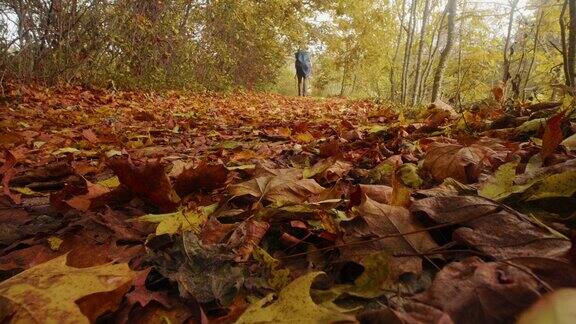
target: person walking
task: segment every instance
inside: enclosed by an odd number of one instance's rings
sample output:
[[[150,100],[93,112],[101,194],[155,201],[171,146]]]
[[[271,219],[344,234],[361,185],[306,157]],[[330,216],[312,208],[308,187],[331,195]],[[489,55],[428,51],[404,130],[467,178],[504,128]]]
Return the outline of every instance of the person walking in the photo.
[[[295,61],[296,75],[298,82],[298,96],[307,96],[307,89],[306,82],[310,75],[311,75],[312,69],[311,65],[310,54],[306,51],[300,48],[295,54]]]

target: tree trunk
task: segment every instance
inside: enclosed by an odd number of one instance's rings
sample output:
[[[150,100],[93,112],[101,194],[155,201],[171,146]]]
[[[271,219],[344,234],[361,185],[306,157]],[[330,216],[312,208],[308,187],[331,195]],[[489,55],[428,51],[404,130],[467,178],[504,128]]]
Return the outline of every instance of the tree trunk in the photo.
[[[395,77],[396,63],[398,59],[401,41],[404,28],[404,22],[405,10],[406,0],[402,0],[402,9],[400,18],[400,22],[399,29],[396,41],[396,45],[395,52],[391,65],[389,78],[390,82],[390,100],[393,101],[396,99],[396,84]]]
[[[414,33],[416,16],[416,11],[418,0],[413,0],[411,5],[410,12],[409,24],[407,34],[408,32],[406,43],[404,58],[403,68],[402,72],[401,97],[402,104],[405,104],[406,102],[408,91],[408,76],[411,58],[411,53],[413,42]]]
[[[508,28],[507,33],[505,44],[503,52],[503,71],[502,82],[504,86],[504,101],[506,96],[507,83],[511,77],[510,70],[510,57],[509,53],[510,49],[510,44],[513,24],[514,20],[514,16],[516,9],[519,0],[512,0],[511,9],[509,16]]]
[[[419,98],[423,98],[425,93],[424,90],[424,84],[428,84],[429,77],[432,70],[433,62],[434,62],[439,49],[440,41],[441,34],[443,25],[446,18],[447,12],[447,8],[445,8],[442,15],[436,33],[435,31],[436,37],[435,45],[434,43],[434,38],[433,38],[429,48],[429,56],[426,65],[424,69],[423,76],[420,81],[418,89],[418,94]],[[433,44],[434,46],[432,51]]]
[[[527,87],[531,74],[535,60],[537,49],[540,31],[542,22],[544,18],[544,14],[545,12],[543,8],[541,8],[540,13],[537,24],[534,37],[534,45],[532,49],[532,57],[529,65],[526,74],[523,86],[522,87],[522,99],[525,99],[525,90]]]
[[[417,104],[419,99],[418,94],[418,86],[420,82],[421,68],[420,69],[422,59],[424,44],[425,35],[426,31],[427,21],[430,14],[430,0],[426,0],[425,3],[420,34],[419,44],[416,62],[415,70],[415,74],[413,87],[413,91],[411,101],[411,105]]]
[[[563,60],[563,68],[565,79],[565,84],[570,87],[571,82],[570,73],[568,67],[568,46],[566,43],[566,30],[565,15],[569,0],[565,0],[560,15],[559,22],[560,26],[561,46],[561,52]]]
[[[446,44],[441,53],[439,62],[435,73],[432,94],[432,103],[438,99],[441,92],[443,74],[446,67],[447,63],[451,50],[453,46],[453,37],[455,24],[456,8],[456,0],[449,0],[447,4],[448,27],[447,28],[447,40]]]
[[[568,86],[576,87],[576,0],[569,0],[569,11],[570,19],[569,30],[567,56],[567,67],[568,75],[567,75],[569,82]]]

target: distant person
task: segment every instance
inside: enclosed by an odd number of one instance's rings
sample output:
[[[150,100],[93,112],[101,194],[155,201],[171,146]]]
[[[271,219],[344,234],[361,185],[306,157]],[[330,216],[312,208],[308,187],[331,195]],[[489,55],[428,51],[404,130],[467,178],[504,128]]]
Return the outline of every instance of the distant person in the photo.
[[[297,49],[299,50],[295,53],[295,62],[296,74],[298,82],[298,96],[306,96],[307,94],[306,80],[308,79],[311,74],[312,67],[311,66],[310,54],[306,51],[301,49]]]

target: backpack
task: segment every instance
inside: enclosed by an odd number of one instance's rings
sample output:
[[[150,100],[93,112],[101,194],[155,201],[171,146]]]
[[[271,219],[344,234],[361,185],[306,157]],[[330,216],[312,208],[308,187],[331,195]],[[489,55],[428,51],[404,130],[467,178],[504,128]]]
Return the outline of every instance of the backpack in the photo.
[[[311,74],[312,69],[311,66],[310,54],[308,52],[299,50],[295,54],[295,64],[297,75],[301,77],[309,77]]]

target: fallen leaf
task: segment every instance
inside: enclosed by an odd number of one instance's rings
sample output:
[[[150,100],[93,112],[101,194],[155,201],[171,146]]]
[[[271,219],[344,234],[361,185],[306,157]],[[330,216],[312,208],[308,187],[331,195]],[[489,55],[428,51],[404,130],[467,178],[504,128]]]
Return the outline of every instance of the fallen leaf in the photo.
[[[386,236],[422,230],[421,227],[406,208],[398,206],[386,205],[365,197],[362,202],[357,208],[358,216],[349,221],[339,223],[345,235],[343,239],[347,244],[355,243],[352,254],[359,251],[387,251],[391,253],[405,253],[409,254],[427,252],[438,247],[428,233],[424,231],[410,235],[392,237],[359,245],[360,242]],[[401,274],[408,272],[419,273],[423,269],[420,257],[390,258],[394,264],[390,267],[391,277],[397,280]]]
[[[69,206],[78,210],[83,211],[87,211],[90,209],[93,200],[111,191],[103,186],[86,181],[86,184],[88,192],[83,195],[79,195],[65,201]]]
[[[159,162],[135,164],[129,159],[113,159],[108,163],[119,179],[121,184],[127,187],[135,194],[149,201],[161,209],[161,211],[170,211],[175,210],[179,203],[180,199],[174,190],[166,174],[163,166]]]
[[[563,132],[561,126],[564,119],[564,111],[561,112],[553,116],[546,122],[546,126],[544,128],[544,134],[542,138],[542,148],[541,153],[542,161],[546,161],[552,155],[563,140]]]
[[[116,308],[125,293],[130,287],[135,274],[129,268],[127,264],[109,264],[87,268],[74,268],[66,265],[66,255],[64,255],[29,269],[11,278],[0,283],[0,296],[9,302],[11,311],[10,321],[15,322],[44,323],[48,322],[61,323],[88,323],[93,322],[101,315]]]
[[[427,216],[437,223],[442,224],[452,223],[459,226],[452,232],[452,237],[455,241],[469,246],[497,259],[507,259],[515,257],[537,256],[563,259],[570,248],[570,240],[563,239],[532,223],[528,217],[484,198],[472,196],[459,196],[455,197],[435,197],[418,200],[412,204],[411,209],[414,213],[421,213]]]
[[[257,246],[268,230],[270,226],[268,223],[260,221],[250,220],[243,222],[233,231],[229,240],[228,241],[228,246],[230,246],[236,254],[235,261],[240,262],[244,262],[248,260],[255,246]]]
[[[522,186],[517,186],[513,184],[516,177],[516,169],[518,165],[518,162],[510,162],[500,166],[494,174],[485,182],[481,183],[478,192],[479,195],[496,201],[501,201],[516,193],[524,192],[531,184]]]
[[[158,223],[156,230],[156,235],[158,236],[164,234],[176,234],[185,231],[192,231],[195,233],[200,233],[200,226],[207,220],[207,216],[200,212],[196,212],[183,210],[180,210],[172,213],[162,214],[150,214],[129,220],[132,221]]]
[[[142,307],[147,306],[150,302],[155,301],[159,303],[168,308],[170,308],[171,304],[166,292],[162,291],[151,291],[147,289],[146,284],[146,279],[151,270],[150,268],[140,272],[136,276],[134,282],[134,290],[126,295],[127,299],[130,304],[134,304],[138,303]]]
[[[223,305],[229,305],[234,299],[234,297],[244,282],[244,274],[242,269],[233,261],[234,255],[229,247],[223,244],[216,244],[206,245],[202,244],[197,236],[191,232],[184,232],[182,240],[184,249],[187,257],[181,265],[174,270],[164,275],[178,282],[180,293],[186,297],[193,297],[201,303],[207,303],[217,301]],[[167,273],[169,269],[159,269]]]
[[[58,251],[63,242],[63,240],[58,237],[54,236],[52,236],[47,239],[51,249],[54,251]]]
[[[574,134],[569,137],[563,140],[560,144],[560,145],[564,146],[567,150],[572,151],[576,150],[576,134]]]
[[[441,181],[450,177],[464,183],[471,183],[476,182],[481,172],[486,169],[490,169],[493,165],[492,161],[498,156],[497,152],[490,148],[478,144],[474,144],[470,146],[463,146],[458,144],[438,143],[434,143],[429,147],[424,160],[423,168],[431,173],[436,181]]]
[[[530,191],[527,200],[536,200],[548,198],[571,197],[576,193],[576,170],[573,170],[551,175],[534,185],[533,190]]]
[[[182,197],[193,192],[202,191],[210,191],[224,186],[227,179],[228,170],[224,165],[220,164],[211,165],[203,162],[195,168],[186,169],[176,178],[174,186],[177,193]]]
[[[250,195],[254,197],[272,202],[278,205],[290,203],[296,204],[306,202],[312,197],[322,194],[326,189],[321,186],[313,179],[303,179],[295,177],[291,174],[284,174],[277,176],[266,176],[260,177],[230,186],[228,191],[234,196]]]
[[[576,313],[573,306],[576,301],[576,289],[561,289],[545,295],[527,310],[521,314],[516,323],[519,324],[570,324],[576,322]]]
[[[10,192],[10,187],[9,187],[11,179],[15,175],[16,171],[14,167],[17,161],[14,155],[10,151],[6,150],[4,152],[5,159],[5,163],[0,167],[0,174],[2,177],[1,183],[3,188],[3,193],[11,199],[15,204],[19,204],[21,200],[20,199],[20,195],[17,195]]]
[[[508,323],[513,322],[517,315],[539,298],[544,289],[530,272],[504,263],[492,262],[484,262],[476,257],[470,257],[458,262],[453,262],[444,267],[435,277],[431,287],[424,293],[417,295],[414,299],[418,302],[434,307],[448,314],[455,323]]]
[[[298,323],[323,323],[343,321],[353,321],[353,317],[340,313],[335,312],[315,304],[310,295],[310,287],[315,278],[321,274],[321,272],[313,272],[302,276],[293,281],[280,292],[277,299],[273,301],[273,295],[270,295],[250,305],[236,323]]]
[[[95,144],[101,141],[99,139],[92,129],[84,129],[82,132],[83,137],[91,143],[94,144]]]

